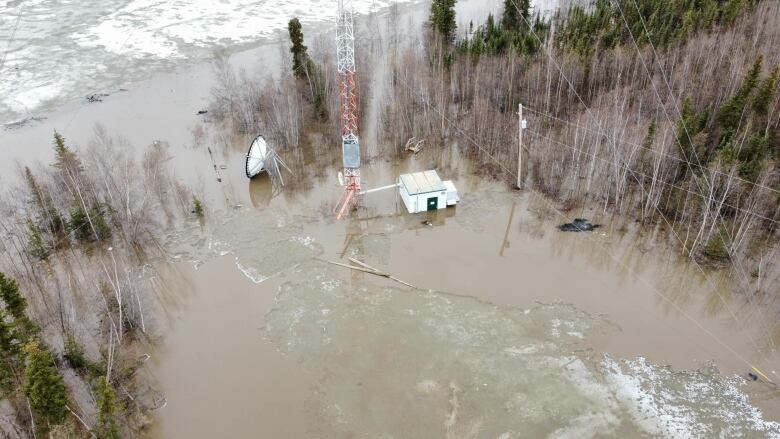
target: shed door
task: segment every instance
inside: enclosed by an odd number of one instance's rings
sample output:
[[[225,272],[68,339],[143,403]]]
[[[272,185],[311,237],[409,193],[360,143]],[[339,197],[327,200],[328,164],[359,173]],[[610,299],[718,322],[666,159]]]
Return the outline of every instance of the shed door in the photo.
[[[430,211],[437,210],[438,208],[438,198],[439,197],[435,196],[427,199],[427,210]]]

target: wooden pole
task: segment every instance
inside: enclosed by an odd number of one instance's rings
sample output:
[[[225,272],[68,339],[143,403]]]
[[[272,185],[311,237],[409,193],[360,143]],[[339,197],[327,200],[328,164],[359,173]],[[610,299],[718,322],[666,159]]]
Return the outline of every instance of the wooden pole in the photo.
[[[519,118],[518,127],[518,136],[519,140],[518,153],[518,162],[517,181],[516,185],[518,189],[522,189],[522,164],[523,132],[523,105],[519,103],[519,110],[518,114]]]

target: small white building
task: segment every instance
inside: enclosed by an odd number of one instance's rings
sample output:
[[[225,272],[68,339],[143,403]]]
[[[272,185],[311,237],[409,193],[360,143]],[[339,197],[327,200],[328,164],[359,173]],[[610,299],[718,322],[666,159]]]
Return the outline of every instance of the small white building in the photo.
[[[402,174],[399,178],[399,193],[409,213],[416,213],[426,211],[431,211],[445,208],[456,204],[459,200],[457,191],[451,180],[442,182],[435,170],[429,170],[407,174]]]

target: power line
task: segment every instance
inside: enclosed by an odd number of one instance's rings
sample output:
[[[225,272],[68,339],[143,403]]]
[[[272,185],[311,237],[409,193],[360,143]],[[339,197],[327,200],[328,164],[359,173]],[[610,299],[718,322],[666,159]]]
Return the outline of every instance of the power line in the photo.
[[[597,160],[599,160],[611,165],[615,164],[614,162],[598,156],[594,153],[590,153],[584,150],[559,141],[543,135],[540,133],[529,129],[529,131],[541,138],[542,138],[551,142],[571,149],[589,156]],[[706,200],[710,200],[710,197],[706,196],[699,192],[693,191],[675,184],[655,178],[656,182],[663,185],[677,189]],[[723,205],[755,217],[780,225],[780,221],[775,220],[752,211],[741,208],[724,202]],[[654,177],[641,172],[632,170],[627,164],[625,165],[618,165],[623,169],[643,177],[652,179]]]
[[[672,123],[665,106],[662,101],[651,75],[639,48],[635,38],[621,7],[618,2],[614,2],[617,7],[634,46],[636,48],[638,56],[645,71],[664,114],[670,124]],[[683,130],[690,144],[694,145],[687,128],[687,124],[682,123]],[[695,147],[690,150],[699,167],[702,167]],[[690,162],[680,141],[676,138],[678,144],[681,152],[687,161]],[[678,114],[678,118],[681,115],[675,99],[671,99]],[[674,97],[663,73],[661,68],[664,79],[671,96]],[[712,184],[707,179],[706,175],[701,175],[708,186]],[[648,38],[650,45],[657,56],[652,40]],[[689,164],[689,170],[693,171]]]
[[[547,55],[551,62],[555,65],[559,72],[563,77],[571,89],[585,108],[587,112],[591,112],[590,108],[587,106],[569,79],[565,74],[559,64],[555,60],[549,50],[544,49]],[[527,19],[518,6],[515,0],[511,0],[518,13],[523,19],[531,32],[540,44],[540,47],[544,47],[544,43],[542,40],[534,30],[532,25],[528,21]],[[735,320],[739,321],[738,320],[733,312],[730,308],[727,303],[716,289],[714,289],[719,297]],[[712,285],[711,281],[702,268],[692,257],[691,259],[698,268],[699,270]],[[761,351],[751,336],[751,341],[757,350]],[[685,249],[685,243],[678,237],[675,231],[675,235],[680,242]],[[663,217],[663,215],[658,209],[656,205],[655,208]],[[751,365],[751,366],[760,373],[755,367]],[[681,151],[683,146],[680,143]],[[696,324],[701,326],[697,321]],[[766,377],[763,373],[760,374]],[[732,348],[725,345],[730,349]],[[690,164],[689,167],[690,170]]]
[[[615,256],[596,240],[586,234],[587,239],[592,241],[608,254],[617,263],[633,274],[638,279],[639,279],[665,300],[682,315],[689,320],[703,332],[727,350],[739,360],[763,376],[768,381],[772,382],[765,374],[728,344],[718,337],[666,295],[659,290],[645,279],[637,274],[631,267]],[[434,105],[428,105],[447,122],[452,127],[459,132],[462,136],[493,161],[502,169],[511,176],[517,178],[517,174],[506,167],[503,162],[492,155],[467,133],[459,128],[438,108]],[[538,195],[549,208],[564,219],[568,219],[565,214],[558,209],[542,194],[538,191],[531,188],[530,190]],[[419,98],[424,99],[422,95],[413,90],[402,77],[398,76],[399,82]],[[718,295],[734,319],[739,323],[739,320],[730,308],[724,298],[715,290]],[[754,340],[753,344],[760,350]]]
[[[653,80],[644,58],[640,50],[635,37],[629,25],[619,1],[614,1],[620,13],[623,22],[628,31],[638,56],[647,75],[650,81],[659,103],[670,125],[671,121]],[[654,55],[654,58],[659,65],[662,78],[671,98],[675,110],[678,118],[682,118],[682,114],[679,109],[677,102],[663,68],[660,64],[658,54],[654,44],[651,39],[640,10],[635,0],[631,0],[633,1]],[[732,246],[734,242],[725,225],[725,221],[719,213],[723,203],[721,201],[721,205],[713,216],[713,221],[710,233],[719,220]],[[738,272],[744,281],[746,278],[741,262],[735,259],[735,264]],[[682,123],[683,129],[690,145],[694,145],[687,128],[687,124]],[[709,182],[705,173],[702,177],[709,187],[710,193],[714,188],[714,182]],[[701,167],[697,152],[694,146],[692,152],[697,164]],[[706,216],[704,222],[697,235],[694,243],[702,233],[706,224]],[[685,157],[685,151],[679,138],[675,137],[682,153]],[[694,183],[702,189],[697,179],[693,177]],[[770,335],[769,337],[770,343],[775,346],[774,341]],[[693,173],[690,163],[687,168]],[[744,109],[740,119],[741,126]]]
[[[560,73],[566,81],[572,91],[578,99],[588,113],[592,112],[577,91],[558,63],[555,60],[549,50],[544,50],[550,60],[556,67]],[[535,37],[539,43],[540,47],[544,47],[544,43],[535,31],[534,31],[532,26],[519,8],[514,0],[511,1],[517,10],[519,15],[524,19],[528,28]],[[625,17],[623,17],[625,23],[627,28],[628,28],[637,51],[639,55],[645,70],[650,78],[649,71],[646,66],[644,62],[644,58],[642,57],[637,44],[625,19]],[[712,284],[710,280],[707,276],[703,269],[694,258],[690,258],[705,278]],[[687,252],[687,246],[686,244],[673,229],[670,223],[670,227],[675,237],[680,243]],[[738,320],[733,312],[725,301],[718,292],[719,296],[735,320]],[[660,96],[655,87],[655,84],[651,81],[652,86],[660,104],[661,101]],[[684,149],[679,139],[675,137],[675,139],[680,147],[681,152],[685,155],[684,153]],[[771,344],[774,348],[774,342],[767,329],[766,333]],[[658,207],[654,206],[655,210],[657,210],[668,224],[668,221]],[[665,109],[662,104],[663,111],[669,123],[672,123]],[[686,161],[689,170],[693,173],[693,170],[686,156]],[[760,352],[760,350],[754,340],[751,338],[753,344]],[[701,187],[695,177],[694,180],[701,191]],[[699,231],[700,234],[703,230],[703,224]],[[754,307],[753,302],[749,300],[750,305]],[[708,186],[713,189],[713,187],[708,182]],[[741,264],[736,264],[741,269],[742,269]],[[724,222],[721,217],[721,223],[725,223]],[[598,125],[601,126],[601,122],[599,121]],[[689,142],[691,137],[688,134]],[[719,211],[715,214],[719,216]],[[705,223],[706,225],[706,218],[704,218]],[[728,240],[731,240],[730,235]],[[687,134],[687,127],[686,129],[686,136]],[[705,181],[707,181],[706,176],[705,177]],[[714,227],[715,222],[713,222]],[[697,159],[698,162],[698,156]],[[698,234],[697,237],[698,240]]]
[[[583,150],[561,142],[558,142],[535,131],[529,130],[529,131],[539,137],[581,153],[591,156],[595,159],[602,161],[610,165],[616,164],[614,162],[598,157],[594,154],[589,154]],[[766,324],[764,316],[757,308],[751,299],[751,295],[747,295],[748,302],[755,313],[761,316],[762,326],[773,346],[774,346],[773,340],[771,338],[770,331]],[[663,218],[676,238],[682,243],[685,250],[687,251],[686,245],[685,245],[664,214],[659,211],[660,216]],[[632,174],[635,180],[639,182],[637,175],[651,178],[645,174],[631,170],[627,165],[621,168]],[[694,195],[702,196],[700,194],[672,185],[672,186],[685,191]],[[742,275],[742,280],[746,280],[743,272]],[[657,181],[662,184],[669,184],[662,181]],[[735,319],[736,319],[736,315],[732,314]]]
[[[608,138],[615,142],[639,148],[650,152],[690,166],[695,166],[703,171],[707,171],[729,178],[731,178],[740,182],[780,194],[780,190],[758,183],[749,181],[736,176],[731,175],[718,170],[699,165],[694,164],[684,159],[671,154],[660,151],[647,147],[639,143],[633,142],[626,140],[615,140],[607,133],[589,128],[577,123],[565,120],[548,113],[524,106],[524,109],[544,117],[575,127],[584,131]]]

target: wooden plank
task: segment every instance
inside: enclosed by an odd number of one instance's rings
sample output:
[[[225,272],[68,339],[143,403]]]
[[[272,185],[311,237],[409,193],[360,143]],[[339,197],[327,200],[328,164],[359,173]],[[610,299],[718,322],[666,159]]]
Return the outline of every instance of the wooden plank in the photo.
[[[390,276],[389,274],[370,269],[368,269],[361,267],[350,265],[340,263],[331,261],[327,261],[331,264],[340,266],[354,270],[360,271],[375,275],[389,278]]]

